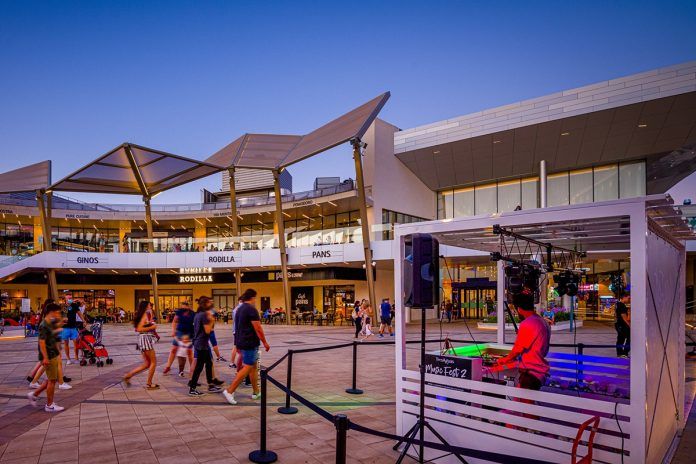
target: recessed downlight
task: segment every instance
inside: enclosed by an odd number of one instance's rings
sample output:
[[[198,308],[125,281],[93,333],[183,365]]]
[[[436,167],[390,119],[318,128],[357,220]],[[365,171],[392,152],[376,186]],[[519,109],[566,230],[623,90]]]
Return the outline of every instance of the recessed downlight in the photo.
[[[647,124],[643,123],[639,123],[638,126],[638,128],[646,128],[647,126]]]

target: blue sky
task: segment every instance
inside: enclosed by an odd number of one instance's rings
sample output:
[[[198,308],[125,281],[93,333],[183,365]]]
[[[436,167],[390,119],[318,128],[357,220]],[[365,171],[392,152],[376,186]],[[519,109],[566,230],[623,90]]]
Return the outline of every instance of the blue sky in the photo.
[[[54,181],[126,140],[201,160],[245,132],[303,133],[388,89],[393,95],[381,115],[384,119],[405,128],[645,70],[696,59],[696,1],[531,2],[270,2],[139,2],[30,2],[0,1],[0,172],[45,159],[53,159]],[[296,191],[309,190],[316,175],[355,176],[347,146],[291,167]],[[219,189],[220,177],[212,177],[158,196],[157,202],[198,202],[200,188]],[[110,197],[97,200],[138,202],[139,198]]]

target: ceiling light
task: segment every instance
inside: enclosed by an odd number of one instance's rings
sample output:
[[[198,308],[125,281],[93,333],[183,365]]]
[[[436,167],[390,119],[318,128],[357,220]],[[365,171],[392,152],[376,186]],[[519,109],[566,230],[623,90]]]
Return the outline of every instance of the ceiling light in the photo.
[[[196,218],[194,218],[194,221],[200,225],[203,225],[203,223]]]
[[[564,136],[570,135],[570,132],[563,132],[559,135]]]
[[[494,139],[493,144],[497,144],[503,142],[500,140],[495,140]]]
[[[291,217],[291,215],[285,212],[283,212],[284,215],[288,217]]]
[[[440,150],[437,150],[433,151],[433,154],[439,154],[440,152]]]
[[[152,220],[156,223],[155,224],[159,225],[159,222],[155,219]]]
[[[76,274],[76,271],[72,269],[69,269],[69,270],[71,273]]]
[[[135,270],[134,271],[133,270],[134,274],[139,274],[139,271]]]
[[[328,203],[335,207],[339,206],[334,202],[332,201],[328,201]]]
[[[90,268],[87,268],[87,270],[93,273],[96,272],[92,269]]]
[[[116,274],[120,274],[119,273],[117,270],[113,269],[111,271]]]
[[[641,124],[638,124],[638,128],[643,128],[647,127],[647,124],[643,123],[639,123]]]

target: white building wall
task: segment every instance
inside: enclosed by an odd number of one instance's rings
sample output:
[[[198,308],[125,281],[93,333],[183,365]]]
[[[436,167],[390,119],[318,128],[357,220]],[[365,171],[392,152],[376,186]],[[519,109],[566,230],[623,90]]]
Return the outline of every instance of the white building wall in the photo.
[[[436,219],[436,194],[430,189],[394,155],[394,134],[399,131],[397,127],[377,118],[363,137],[363,141],[368,144],[365,150],[364,163],[365,182],[374,202],[373,211],[373,223],[381,223],[382,210],[386,209],[429,219]]]

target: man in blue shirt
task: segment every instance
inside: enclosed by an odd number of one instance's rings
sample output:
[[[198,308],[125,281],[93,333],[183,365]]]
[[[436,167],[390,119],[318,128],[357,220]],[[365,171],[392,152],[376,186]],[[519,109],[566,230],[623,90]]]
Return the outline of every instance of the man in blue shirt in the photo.
[[[174,361],[178,347],[178,341],[180,341],[183,336],[187,336],[192,340],[194,336],[194,320],[195,314],[191,309],[188,301],[183,301],[180,308],[176,312],[171,324],[172,330],[172,345],[167,363],[166,364],[163,372],[166,376],[171,370],[171,366]],[[189,350],[188,357],[190,366],[193,366],[193,352]]]
[[[385,328],[386,328],[391,336],[394,336],[391,325],[391,306],[389,298],[384,298],[380,306],[380,322],[379,337],[383,339]]]

